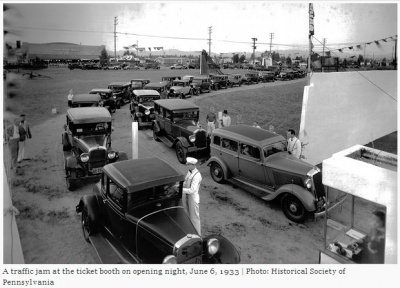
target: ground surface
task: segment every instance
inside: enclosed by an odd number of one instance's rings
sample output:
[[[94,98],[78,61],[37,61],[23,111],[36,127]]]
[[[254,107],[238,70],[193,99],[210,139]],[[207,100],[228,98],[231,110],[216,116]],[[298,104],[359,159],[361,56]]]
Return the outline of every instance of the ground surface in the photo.
[[[26,263],[43,264],[64,263],[68,264],[97,263],[97,258],[93,249],[83,238],[80,223],[80,215],[76,215],[75,208],[81,196],[92,192],[92,183],[83,183],[75,192],[69,192],[65,185],[61,139],[62,126],[65,122],[66,100],[69,89],[74,89],[74,94],[85,93],[94,88],[103,88],[113,81],[123,81],[136,78],[148,78],[158,83],[163,75],[195,75],[199,72],[193,70],[177,71],[164,70],[158,71],[71,71],[65,68],[52,68],[38,72],[54,78],[36,78],[32,80],[16,76],[14,81],[16,85],[9,86],[9,91],[15,91],[14,97],[6,101],[7,111],[6,115],[25,113],[30,122],[33,138],[27,142],[27,152],[31,160],[22,162],[22,168],[18,174],[10,174],[12,181],[12,191],[14,204],[22,214],[16,217]],[[214,233],[220,233],[231,241],[240,252],[242,263],[262,263],[305,264],[318,263],[318,249],[322,248],[323,236],[323,219],[307,221],[303,224],[296,224],[286,219],[277,203],[265,203],[244,191],[229,184],[221,185],[214,182],[210,176],[209,167],[201,165],[199,169],[203,177],[200,194],[201,199],[200,208],[203,235]],[[202,109],[202,123],[208,107],[213,106],[218,110],[227,109],[234,115],[243,115],[244,122],[249,124],[256,119],[263,125],[274,123],[279,133],[290,127],[299,127],[303,88],[307,81],[302,79],[288,82],[278,82],[254,85],[218,91],[192,98]],[[159,142],[153,141],[150,130],[141,130],[139,134],[139,158],[156,156],[164,159],[185,173],[187,169],[177,161],[174,150]],[[113,115],[114,134],[112,147],[116,150],[124,150],[131,158],[131,122],[127,104]],[[293,114],[288,122],[278,119],[287,113]],[[57,109],[57,114],[51,114],[52,109]],[[22,102],[26,105],[15,105]]]

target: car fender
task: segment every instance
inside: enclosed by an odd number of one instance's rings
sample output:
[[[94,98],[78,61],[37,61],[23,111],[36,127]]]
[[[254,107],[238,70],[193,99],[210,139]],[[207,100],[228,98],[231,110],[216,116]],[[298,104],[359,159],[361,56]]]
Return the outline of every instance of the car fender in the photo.
[[[118,161],[121,161],[128,160],[128,158],[127,154],[123,151],[118,151],[120,152],[117,152],[118,157]]]
[[[191,146],[185,137],[177,137],[175,141],[174,140],[174,144],[175,146],[177,142],[180,141],[185,149],[186,148],[187,148]]]
[[[154,132],[155,131],[157,133],[159,133],[161,130],[159,123],[158,124],[157,120],[153,120],[152,128]]]
[[[203,259],[203,264],[240,264],[241,258],[240,260],[240,255],[238,251],[234,245],[228,240],[224,237],[220,235],[214,235],[210,235],[203,238],[203,252],[204,250]],[[220,244],[219,250],[216,254],[212,256],[208,254],[208,248],[207,244],[208,240],[214,238],[218,240]]]
[[[219,164],[223,170],[224,174],[224,180],[227,180],[230,176],[230,171],[228,167],[225,162],[218,157],[214,156],[213,156],[207,161],[206,165],[209,166],[211,166],[212,162],[215,162]]]
[[[76,169],[81,168],[81,167],[78,162],[77,158],[73,156],[69,156],[65,159],[66,167],[67,168]]]
[[[101,216],[100,209],[98,201],[99,201],[98,197],[100,197],[96,194],[92,194],[90,195],[84,195],[81,199],[79,203],[76,207],[76,211],[77,213],[81,213],[83,209],[84,206],[86,206],[88,211],[89,219],[89,220],[92,225],[92,229],[94,229],[93,233],[95,233],[99,232],[99,229],[101,221]]]
[[[316,210],[315,201],[316,200],[314,196],[309,191],[302,187],[298,185],[292,184],[287,184],[278,188],[275,193],[273,193],[274,196],[271,200],[277,197],[278,196],[282,196],[285,194],[291,194],[297,197],[302,203],[306,209],[306,210],[311,212]]]

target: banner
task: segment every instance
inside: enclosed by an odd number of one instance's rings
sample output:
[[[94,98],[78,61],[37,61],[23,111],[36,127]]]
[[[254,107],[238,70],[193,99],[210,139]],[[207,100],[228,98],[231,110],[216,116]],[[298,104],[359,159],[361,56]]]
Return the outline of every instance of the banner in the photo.
[[[313,5],[311,2],[309,5],[309,36],[310,38],[313,34],[314,36],[314,20],[315,14],[313,9]]]

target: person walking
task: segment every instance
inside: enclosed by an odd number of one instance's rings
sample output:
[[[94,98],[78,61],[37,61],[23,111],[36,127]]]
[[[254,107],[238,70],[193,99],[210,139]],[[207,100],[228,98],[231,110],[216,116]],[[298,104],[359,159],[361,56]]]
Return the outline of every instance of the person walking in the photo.
[[[206,117],[207,125],[207,134],[209,137],[214,130],[215,130],[216,126],[215,127],[216,122],[216,118],[215,111],[214,107],[211,107],[209,112]]]
[[[197,159],[190,157],[186,157],[186,164],[189,170],[185,178],[183,185],[183,191],[182,198],[183,206],[198,234],[201,236],[201,227],[199,209],[200,198],[199,195],[199,190],[202,179],[201,173],[197,170],[196,165],[198,161]]]
[[[68,97],[68,107],[71,108],[72,106],[72,101],[74,94],[73,96],[73,91],[72,88],[69,92],[67,99]]]
[[[295,136],[295,131],[292,129],[288,129],[287,134],[287,139],[288,137],[287,144],[287,150],[289,154],[299,159],[300,159],[301,153],[301,143],[299,139]]]
[[[18,162],[19,164],[22,160],[26,160],[29,159],[25,157],[25,150],[27,139],[31,139],[32,137],[30,130],[29,124],[28,123],[25,119],[26,115],[21,113],[20,117],[20,121],[19,128],[20,136],[18,152]]]
[[[228,114],[227,110],[224,110],[223,113],[222,119],[221,121],[222,127],[227,127],[231,125],[231,118]]]
[[[20,137],[19,128],[20,120],[16,118],[16,119],[13,120],[13,124],[8,127],[6,135],[7,135],[7,140],[11,158],[11,169],[16,169],[16,173],[18,168],[17,164],[18,154],[18,149]]]

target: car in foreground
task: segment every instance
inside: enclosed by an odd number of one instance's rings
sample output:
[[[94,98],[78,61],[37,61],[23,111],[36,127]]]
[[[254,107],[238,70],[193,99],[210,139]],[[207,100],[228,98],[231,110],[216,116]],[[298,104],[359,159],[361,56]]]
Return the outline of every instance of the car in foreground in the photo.
[[[211,86],[215,91],[222,88],[227,89],[228,87],[228,75],[221,75],[213,74],[209,74]]]
[[[233,125],[228,127],[215,129],[211,135],[210,152],[211,156],[207,163],[213,180],[218,183],[229,182],[246,190],[267,201],[276,199],[280,201],[282,211],[289,220],[299,223],[304,222],[310,214],[318,216],[324,213],[326,205],[325,192],[322,182],[322,174],[319,168],[288,154],[286,146],[287,141],[284,137],[275,133],[245,125]]]
[[[182,205],[182,191],[185,175],[160,158],[142,158],[123,161],[106,165],[102,169],[101,180],[93,188],[93,193],[83,196],[76,207],[77,213],[81,213],[81,223],[84,239],[92,244],[102,264],[115,264],[119,263],[136,264],[240,264],[240,256],[235,246],[223,236],[214,234],[203,237],[199,235],[190,220]]]
[[[167,94],[167,98],[176,98],[185,99],[187,95],[192,96],[193,94],[193,90],[190,84],[190,81],[188,80],[174,80],[172,83],[172,85],[169,90]]]
[[[87,94],[77,94],[75,95],[74,95],[71,101],[71,106],[72,108],[83,107],[98,107],[101,100],[101,98],[99,95]]]
[[[113,96],[112,89],[96,88],[90,91],[89,94],[96,94],[100,96],[100,98],[101,98],[98,106],[107,108],[110,113],[115,113],[116,111],[116,102]]]
[[[177,158],[180,163],[185,164],[187,155],[193,153],[208,152],[208,141],[206,131],[198,126],[199,118],[199,107],[191,102],[179,99],[162,99],[154,102],[154,106],[156,118],[153,123],[153,137],[155,141],[161,141],[169,147],[175,147]]]
[[[130,106],[131,116],[133,121],[138,122],[138,127],[139,131],[142,127],[150,126],[151,128],[153,120],[155,120],[154,107],[154,101],[160,99],[160,93],[155,90],[145,90],[133,90],[133,97],[132,102]]]
[[[116,102],[116,108],[120,110],[121,106],[127,103],[130,103],[131,99],[131,89],[132,85],[131,82],[114,82],[108,85],[108,89],[112,90],[113,96]]]
[[[211,90],[211,85],[210,80],[208,76],[195,76],[192,81],[190,85],[191,85],[193,92],[194,95],[200,95],[198,94],[203,93],[206,91],[208,94]]]
[[[106,164],[121,160],[126,160],[128,156],[123,152],[114,151],[111,147],[111,139],[112,125],[111,116],[107,109],[103,107],[89,107],[87,108],[71,108],[67,110],[66,123],[64,126],[65,131],[62,134],[62,143],[64,154],[64,165],[67,188],[71,191],[75,189],[78,183],[80,183],[84,180],[94,179],[98,179],[102,171],[102,167]],[[98,96],[100,95],[88,94],[92,96]]]

